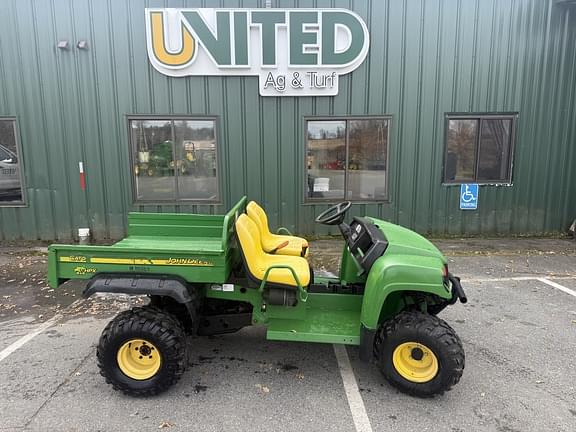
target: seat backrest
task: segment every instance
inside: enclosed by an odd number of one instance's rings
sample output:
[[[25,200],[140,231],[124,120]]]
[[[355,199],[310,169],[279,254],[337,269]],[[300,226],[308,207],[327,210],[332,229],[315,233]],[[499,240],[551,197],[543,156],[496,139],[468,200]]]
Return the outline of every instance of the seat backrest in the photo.
[[[248,215],[256,224],[260,233],[260,236],[265,237],[265,238],[270,235],[267,216],[264,210],[256,202],[252,201],[246,206],[246,211]]]
[[[258,273],[257,269],[258,263],[262,258],[264,254],[261,245],[260,235],[257,225],[245,214],[241,214],[235,222],[236,230],[244,258],[249,269],[252,274],[256,274]]]

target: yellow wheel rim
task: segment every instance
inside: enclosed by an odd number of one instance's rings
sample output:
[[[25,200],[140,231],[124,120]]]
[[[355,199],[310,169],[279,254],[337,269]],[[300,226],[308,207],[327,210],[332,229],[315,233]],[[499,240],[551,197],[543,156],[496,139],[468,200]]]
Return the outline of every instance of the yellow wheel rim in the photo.
[[[426,346],[416,342],[407,342],[397,346],[393,353],[392,359],[395,370],[404,378],[409,381],[417,383],[423,383],[431,381],[437,375],[439,367],[436,355]]]
[[[151,343],[142,339],[131,339],[122,345],[117,354],[117,362],[120,369],[124,374],[130,378],[137,380],[145,380],[154,376],[160,368],[161,364],[161,355],[157,348]]]

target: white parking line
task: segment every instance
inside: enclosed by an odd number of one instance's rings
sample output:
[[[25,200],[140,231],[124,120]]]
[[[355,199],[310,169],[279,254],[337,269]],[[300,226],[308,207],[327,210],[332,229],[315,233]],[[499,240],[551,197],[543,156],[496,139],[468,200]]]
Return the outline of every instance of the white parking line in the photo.
[[[355,426],[357,432],[372,432],[372,428],[354,375],[346,349],[344,345],[335,344],[333,345],[344,387]]]
[[[545,284],[553,287],[575,297],[576,297],[576,291],[550,280],[548,278],[538,277],[523,276],[521,277],[515,277],[493,278],[463,278],[464,282],[480,283],[491,282],[519,281],[538,281]],[[576,276],[553,276],[554,279],[559,280],[572,280],[576,279]]]
[[[511,277],[489,278],[473,278],[461,277],[464,282],[492,282],[515,281],[522,281],[539,280],[544,279],[537,276],[521,276],[519,277]],[[576,279],[576,276],[553,276],[554,279],[561,280],[569,280]]]
[[[544,278],[538,278],[537,280],[543,283],[553,287],[566,293],[575,297],[576,297],[576,291],[570,289],[548,279]]]
[[[48,320],[43,323],[34,330],[30,332],[16,341],[0,352],[0,362],[7,358],[11,354],[23,346],[37,336],[58,322],[63,316],[60,312]],[[69,305],[66,309],[71,308],[83,301],[83,299],[79,299]]]

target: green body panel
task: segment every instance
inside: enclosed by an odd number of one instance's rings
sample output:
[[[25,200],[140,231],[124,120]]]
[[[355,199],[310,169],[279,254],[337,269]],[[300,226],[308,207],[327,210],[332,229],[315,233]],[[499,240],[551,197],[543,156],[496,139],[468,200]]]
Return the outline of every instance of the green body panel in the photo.
[[[308,342],[335,343],[355,345],[360,344],[360,313],[362,305],[362,296],[356,295],[332,294],[310,294],[306,303],[306,315],[304,320],[273,318],[268,326],[267,338],[273,340],[301,341]]]
[[[388,318],[398,312],[399,305],[393,293],[403,291],[416,291],[433,294],[445,299],[451,298],[451,293],[443,281],[443,270],[446,260],[440,251],[429,241],[420,235],[403,227],[373,218],[369,218],[383,231],[388,241],[388,246],[383,256],[376,260],[369,273],[366,283],[362,309],[361,323],[368,329],[376,329],[381,320]]]
[[[366,275],[364,274],[360,275],[358,265],[355,260],[352,256],[347,246],[344,246],[342,254],[340,266],[339,277],[340,281],[344,284],[359,283],[364,283],[366,280]]]
[[[197,252],[193,249],[187,250],[179,250],[168,248],[139,248],[108,246],[54,245],[49,248],[49,271],[48,278],[51,286],[56,287],[62,282],[69,279],[90,279],[98,273],[124,273],[170,275],[177,276],[194,283],[222,283],[227,280],[233,263],[233,255],[231,250],[227,253],[202,250]]]
[[[442,275],[442,260],[436,257],[421,257],[409,255],[384,255],[375,262],[369,275],[366,284],[362,310],[362,324],[369,329],[376,329],[381,320],[388,318],[396,313],[395,304],[386,304],[390,295],[397,291],[416,291],[428,293],[447,299],[451,298],[451,294],[448,288],[443,284]],[[380,314],[384,312],[384,317]]]
[[[208,298],[214,298],[252,303],[253,309],[252,324],[257,325],[265,325],[267,329],[267,338],[271,340],[303,341],[308,342],[349,344],[354,345],[359,344],[360,330],[360,316],[362,305],[362,296],[356,295],[328,294],[309,294],[306,302],[299,302],[295,307],[269,306],[262,311],[262,298],[256,289],[252,288],[244,289],[235,285],[232,291],[222,291],[218,285],[214,290],[212,286],[207,286],[203,294]]]
[[[371,221],[383,231],[388,242],[387,254],[397,254],[421,256],[438,258],[445,264],[446,260],[440,251],[428,240],[421,235],[407,228],[385,221],[374,218],[368,217]]]

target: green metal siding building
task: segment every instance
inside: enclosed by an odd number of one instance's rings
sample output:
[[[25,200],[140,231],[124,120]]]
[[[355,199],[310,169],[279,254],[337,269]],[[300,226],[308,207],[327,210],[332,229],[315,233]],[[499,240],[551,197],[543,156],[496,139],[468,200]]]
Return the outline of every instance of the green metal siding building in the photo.
[[[576,7],[571,0],[300,0],[288,1],[96,0],[3,0],[0,4],[0,165],[0,239],[66,240],[75,237],[79,227],[88,227],[96,239],[118,238],[124,235],[128,211],[224,213],[242,194],[261,203],[268,213],[271,226],[283,225],[300,234],[328,234],[328,227],[314,224],[314,217],[330,204],[348,198],[354,201],[350,214],[380,217],[425,233],[457,235],[533,234],[565,231],[576,215]],[[370,41],[367,55],[353,71],[339,75],[337,95],[263,96],[258,76],[242,75],[166,76],[150,63],[145,8],[244,8],[268,10],[268,6],[285,9],[340,8],[353,11],[366,25]],[[460,183],[480,183],[478,210],[459,210]],[[238,30],[247,17],[241,12],[233,16],[236,41],[243,39]],[[316,24],[298,29],[316,38],[323,30]],[[303,47],[302,55],[315,51]]]

